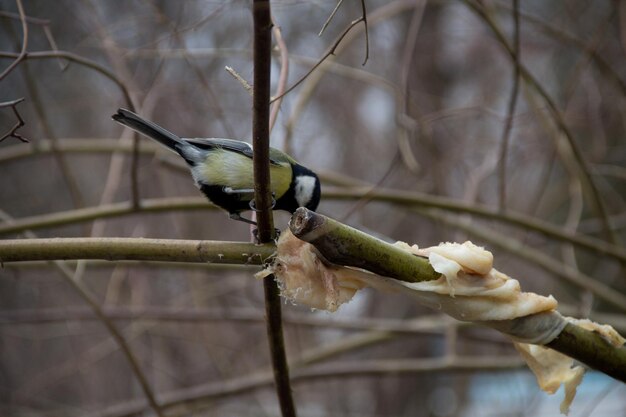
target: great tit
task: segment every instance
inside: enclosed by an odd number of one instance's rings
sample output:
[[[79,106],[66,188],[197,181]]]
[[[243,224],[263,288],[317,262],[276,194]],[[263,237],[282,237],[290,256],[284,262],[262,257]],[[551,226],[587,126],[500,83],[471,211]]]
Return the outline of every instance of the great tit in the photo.
[[[210,138],[181,138],[150,121],[144,119],[129,110],[120,109],[112,117],[115,121],[159,142],[180,155],[188,165],[196,185],[212,203],[227,211],[232,219],[256,224],[252,221],[241,217],[240,213],[247,210],[254,210],[253,150],[250,144],[239,140]],[[320,182],[318,176],[312,171],[296,162],[292,157],[274,148],[269,148],[271,188],[274,200],[273,210],[283,210],[293,213],[297,208],[302,206],[312,210],[316,209],[320,200]]]

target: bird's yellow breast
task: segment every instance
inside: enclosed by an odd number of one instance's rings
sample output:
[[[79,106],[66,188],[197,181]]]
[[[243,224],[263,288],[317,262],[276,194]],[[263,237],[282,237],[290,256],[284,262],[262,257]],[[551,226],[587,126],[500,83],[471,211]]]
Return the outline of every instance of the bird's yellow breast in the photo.
[[[253,166],[252,159],[244,155],[229,151],[223,150],[215,150],[208,153],[206,160],[201,169],[201,179],[208,184],[226,186],[236,189],[254,189]],[[277,199],[281,197],[288,189],[291,182],[292,173],[291,166],[287,163],[279,165],[270,164],[270,168],[271,188]]]

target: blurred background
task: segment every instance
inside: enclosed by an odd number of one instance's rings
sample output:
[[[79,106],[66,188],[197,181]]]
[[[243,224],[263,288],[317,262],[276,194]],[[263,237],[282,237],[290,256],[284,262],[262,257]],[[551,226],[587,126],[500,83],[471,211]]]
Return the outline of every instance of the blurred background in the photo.
[[[274,51],[272,92],[280,90],[279,75],[288,55],[288,87],[300,80],[330,51],[329,58],[283,99],[272,133],[272,146],[286,150],[323,177],[323,198],[319,211],[380,237],[427,246],[470,239],[495,253],[495,267],[520,281],[525,290],[557,297],[562,312],[611,324],[626,333],[626,306],[610,302],[593,285],[622,294],[626,288],[623,264],[613,255],[593,249],[608,245],[621,254],[626,233],[626,100],[626,3],[618,1],[524,1],[516,8],[513,1],[366,1],[368,37],[363,22],[350,26],[363,15],[361,1],[344,1],[319,37],[336,4],[335,0],[272,1],[273,18],[285,44]],[[206,206],[177,157],[141,138],[138,159],[133,159],[133,137],[109,118],[120,107],[134,107],[139,114],[182,136],[251,139],[251,96],[224,67],[231,67],[242,79],[252,82],[252,21],[250,1],[94,0],[0,0],[0,72],[8,68],[23,48],[23,19],[27,25],[27,58],[0,79],[0,103],[25,98],[16,108],[25,124],[18,131],[29,143],[10,136],[0,142],[0,237],[133,237],[249,241],[249,228]],[[127,340],[148,383],[170,416],[274,416],[279,414],[270,376],[261,283],[253,278],[256,268],[126,262],[6,263],[0,271],[0,416],[105,416],[153,415],[139,384],[110,333],[66,279],[82,282]],[[294,378],[294,395],[300,416],[557,416],[562,393],[549,397],[540,391],[507,339],[495,331],[454,322],[403,296],[364,290],[334,315],[285,303],[285,338]],[[593,371],[585,377],[572,408],[571,416],[624,416],[626,387]],[[0,135],[8,133],[17,121],[11,106],[0,108]],[[395,192],[406,192],[408,200],[384,200],[376,191]],[[446,359],[485,358],[460,370]],[[150,209],[115,214],[135,199]],[[354,185],[374,185],[372,193],[354,192]],[[278,212],[275,225],[284,229],[289,217]],[[99,208],[89,218],[78,218],[82,208]],[[585,247],[572,241],[579,235],[592,238]],[[543,223],[553,224],[554,234],[539,233]],[[432,195],[453,200],[446,207]]]

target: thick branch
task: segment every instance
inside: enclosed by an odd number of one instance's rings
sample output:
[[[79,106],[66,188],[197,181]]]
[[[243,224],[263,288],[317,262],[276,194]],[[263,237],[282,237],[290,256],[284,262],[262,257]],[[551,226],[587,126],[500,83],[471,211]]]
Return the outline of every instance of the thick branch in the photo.
[[[32,239],[0,240],[0,263],[39,260],[74,260],[78,259],[156,261],[191,262],[229,264],[249,264],[260,265],[273,254],[275,247],[271,244],[259,245],[243,242],[204,241],[186,240],[160,239],[126,238],[51,238],[49,239]]]
[[[434,271],[426,259],[409,254],[389,244],[343,224],[337,221],[303,208],[298,208],[290,223],[290,229],[295,236],[314,245],[327,261],[339,265],[360,267],[381,275],[407,282],[425,281],[436,279],[441,275]],[[565,354],[621,381],[626,382],[626,348],[613,346],[597,333],[582,328],[568,322],[561,333],[546,346]],[[490,327],[494,327],[512,336],[517,336],[517,331],[532,322],[548,315],[555,321],[566,320],[554,311],[514,319],[489,323]]]
[[[342,265],[362,268],[381,275],[411,282],[426,281],[438,279],[440,274],[435,272],[426,258],[412,255],[403,250],[325,216],[320,215],[305,208],[299,208],[294,214],[290,223],[290,229],[295,236],[314,245],[319,252],[331,263]]]
[[[273,200],[270,182],[269,154],[270,114],[271,47],[271,34],[272,24],[269,0],[254,0],[253,5],[254,49],[253,53],[254,65],[253,112],[253,148],[255,204],[257,210],[257,239],[262,243],[273,241],[275,235],[272,212]],[[292,396],[283,337],[280,292],[274,277],[272,274],[264,279],[265,306],[267,318],[267,332],[277,396],[283,417],[296,417],[296,411]]]
[[[255,204],[257,211],[258,225],[258,238],[260,242],[267,242],[273,239],[272,196],[270,185],[269,152],[269,124],[270,108],[269,101],[270,93],[271,47],[271,30],[272,26],[270,14],[270,5],[268,0],[255,0],[253,6],[254,32],[254,67],[253,110],[253,151],[255,190]]]

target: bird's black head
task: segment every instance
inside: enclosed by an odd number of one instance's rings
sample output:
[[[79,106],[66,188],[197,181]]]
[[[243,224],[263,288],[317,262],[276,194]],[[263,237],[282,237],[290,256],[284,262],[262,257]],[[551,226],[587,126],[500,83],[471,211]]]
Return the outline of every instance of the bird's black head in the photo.
[[[276,203],[275,209],[284,210],[288,211],[292,213],[299,207],[305,207],[311,210],[316,210],[320,202],[321,190],[320,182],[318,176],[312,171],[305,167],[298,164],[292,164],[292,180],[289,189]]]

